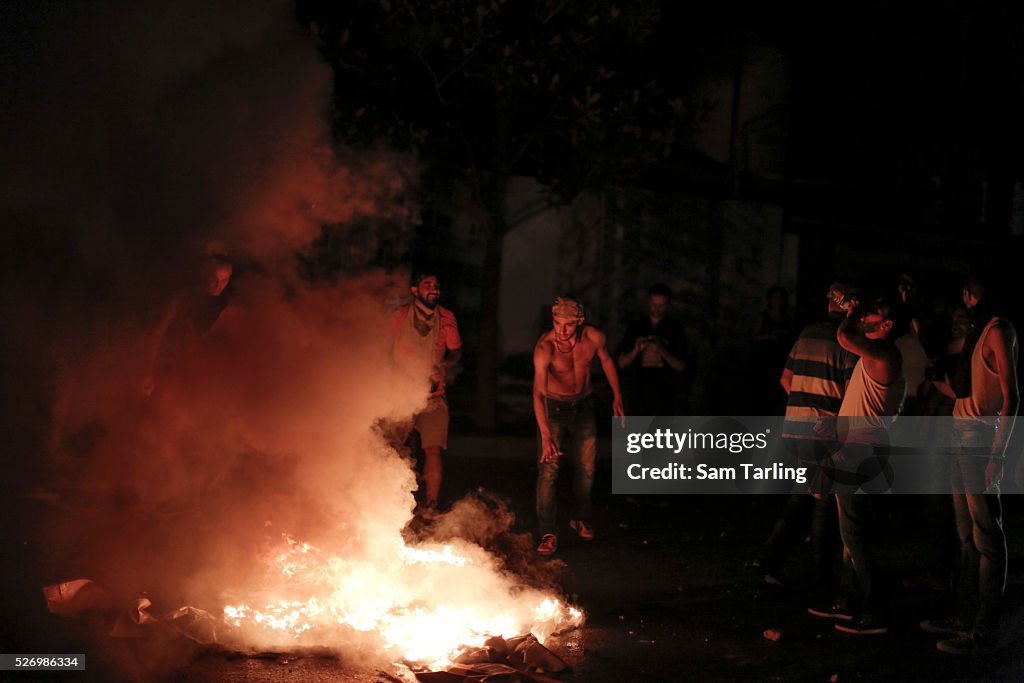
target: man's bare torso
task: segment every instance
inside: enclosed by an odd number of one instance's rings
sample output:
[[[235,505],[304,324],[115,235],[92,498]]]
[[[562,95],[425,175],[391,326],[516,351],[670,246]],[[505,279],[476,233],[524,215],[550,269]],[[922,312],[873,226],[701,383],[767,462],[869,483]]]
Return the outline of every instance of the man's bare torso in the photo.
[[[554,331],[549,331],[542,336],[538,342],[538,349],[547,363],[546,383],[543,389],[545,395],[551,398],[576,398],[590,393],[590,372],[592,360],[598,351],[600,343],[600,333],[592,327],[584,327],[579,340],[562,341],[556,340]]]

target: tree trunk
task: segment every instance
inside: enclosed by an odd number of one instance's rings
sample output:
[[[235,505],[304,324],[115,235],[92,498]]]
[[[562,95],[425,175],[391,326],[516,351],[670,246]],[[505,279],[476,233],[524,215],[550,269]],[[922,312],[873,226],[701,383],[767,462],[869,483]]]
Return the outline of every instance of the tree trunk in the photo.
[[[479,327],[479,347],[477,351],[477,427],[482,430],[494,430],[497,426],[497,373],[499,337],[500,286],[504,233],[504,217],[499,213],[500,209],[493,207],[491,213],[491,224],[485,238],[483,265],[481,276]]]
[[[507,231],[506,218],[507,189],[511,166],[509,162],[508,149],[510,138],[512,106],[502,102],[500,97],[496,111],[497,131],[493,161],[493,173],[480,185],[478,197],[490,220],[486,230],[481,278],[479,330],[479,346],[477,358],[478,391],[477,396],[477,428],[483,430],[495,430],[497,426],[498,357],[501,271],[503,252],[503,241]]]

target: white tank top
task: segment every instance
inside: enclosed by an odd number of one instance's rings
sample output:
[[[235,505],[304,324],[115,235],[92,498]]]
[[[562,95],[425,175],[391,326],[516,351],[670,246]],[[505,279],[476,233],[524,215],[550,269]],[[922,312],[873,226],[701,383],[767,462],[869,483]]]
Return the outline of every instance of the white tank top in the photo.
[[[838,424],[840,435],[851,440],[876,441],[878,430],[884,431],[887,421],[879,418],[897,415],[902,407],[906,392],[906,377],[903,372],[889,385],[882,384],[869,376],[865,370],[863,360],[859,359],[856,364],[846,390],[838,415],[841,419]]]
[[[984,346],[998,318],[992,318],[984,328],[974,348],[971,358],[971,392],[969,396],[955,400],[952,416],[961,417],[1000,416],[1003,398],[998,375],[995,368],[990,367],[984,356]],[[1015,330],[1011,334],[1011,356],[1015,368],[1017,357],[1017,340]]]

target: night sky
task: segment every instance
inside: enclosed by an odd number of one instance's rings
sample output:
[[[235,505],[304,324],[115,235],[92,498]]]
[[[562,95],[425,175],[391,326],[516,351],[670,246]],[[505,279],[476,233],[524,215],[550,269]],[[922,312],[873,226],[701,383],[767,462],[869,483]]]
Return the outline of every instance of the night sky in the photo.
[[[761,46],[777,50],[786,58],[785,183],[762,187],[753,180],[743,188],[757,199],[785,203],[794,215],[865,221],[908,230],[1003,237],[1008,231],[1012,184],[1020,175],[1022,92],[1024,57],[1017,36],[1023,13],[1013,2],[827,5],[812,3],[762,3],[664,4],[661,21],[636,64],[682,94],[710,78],[732,79],[740,52]],[[5,137],[16,151],[29,139],[35,156],[50,159],[51,172],[61,173],[61,161],[91,126],[76,115],[103,116],[82,110],[81,101],[124,96],[103,83],[113,71],[142,78],[157,76],[159,57],[146,57],[147,52],[166,56],[166,46],[119,34],[132,20],[117,19],[117,4],[100,4],[95,12],[61,3],[13,3],[3,5],[3,62]],[[716,169],[686,157],[699,168],[696,178],[672,160],[669,176],[683,179],[672,190],[729,195],[733,189],[729,180],[715,182]],[[204,20],[234,24],[217,33],[230,40],[232,31],[245,31],[227,14],[210,13]],[[328,15],[330,3],[302,3],[302,19]],[[940,216],[927,216],[907,199],[942,201]],[[980,223],[981,183],[989,182],[987,223]],[[109,40],[120,47],[102,57],[92,48]],[[45,134],[31,129],[30,121],[52,121]],[[120,103],[102,108],[108,116],[119,116]],[[17,174],[18,164],[5,164],[5,171]],[[51,49],[53,39],[65,51]]]

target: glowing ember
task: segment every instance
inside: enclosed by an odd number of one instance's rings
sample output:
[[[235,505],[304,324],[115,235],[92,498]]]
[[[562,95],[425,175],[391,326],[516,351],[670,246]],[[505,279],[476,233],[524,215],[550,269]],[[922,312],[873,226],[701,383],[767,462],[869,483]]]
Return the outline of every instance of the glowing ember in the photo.
[[[330,644],[341,627],[369,635],[394,656],[439,667],[446,665],[465,647],[481,647],[489,636],[508,638],[530,632],[542,643],[551,634],[583,624],[583,612],[539,591],[522,587],[495,569],[483,549],[466,544],[461,554],[453,545],[415,548],[399,543],[391,556],[395,561],[350,561],[286,537],[283,545],[270,553],[269,560],[279,584],[278,595],[259,606],[231,605],[224,607],[224,622],[237,628],[239,637],[276,646]]]

